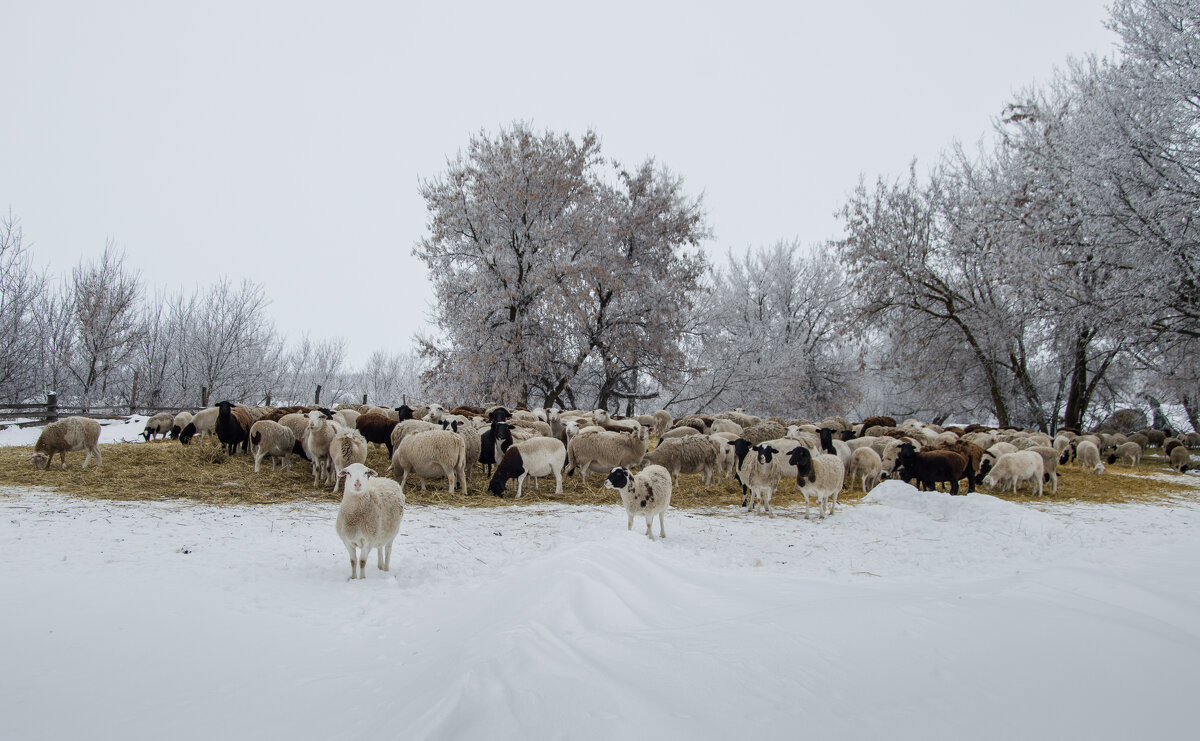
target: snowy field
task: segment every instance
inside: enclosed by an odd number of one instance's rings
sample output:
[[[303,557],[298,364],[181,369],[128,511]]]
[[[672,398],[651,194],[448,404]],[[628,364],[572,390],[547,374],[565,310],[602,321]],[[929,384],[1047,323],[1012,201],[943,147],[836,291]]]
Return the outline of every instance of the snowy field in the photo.
[[[335,504],[215,507],[185,502],[97,502],[43,492],[0,489],[0,583],[4,670],[0,677],[0,726],[3,738],[286,739],[943,738],[1194,738],[1200,710],[1192,697],[1200,658],[1200,504],[1116,506],[1049,504],[1043,511],[982,495],[952,498],[890,482],[828,520],[808,522],[795,510],[773,520],[736,512],[669,511],[665,542],[627,531],[618,507],[543,507],[472,510],[414,507],[406,513],[388,575],[369,563],[367,580],[348,582],[349,559],[334,531]]]

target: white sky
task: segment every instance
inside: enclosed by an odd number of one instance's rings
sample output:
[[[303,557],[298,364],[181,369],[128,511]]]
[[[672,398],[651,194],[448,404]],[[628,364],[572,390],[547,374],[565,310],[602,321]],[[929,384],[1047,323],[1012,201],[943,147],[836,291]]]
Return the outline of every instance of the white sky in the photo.
[[[902,174],[914,156],[924,169],[955,139],[975,142],[1014,91],[1048,76],[1071,55],[1113,52],[1114,36],[1101,25],[1108,13],[1102,0],[1049,0],[991,3],[937,1],[832,3],[784,2],[566,2],[293,2],[113,3],[0,0],[0,62],[4,91],[0,112],[0,206],[20,219],[38,262],[60,273],[113,239],[152,288],[206,286],[223,274],[265,283],[277,327],[291,337],[345,335],[355,365],[380,346],[401,351],[424,325],[429,292],[424,267],[410,252],[426,225],[418,181],[438,174],[473,133],[523,120],[559,132],[598,131],[606,155],[632,166],[651,155],[684,178],[690,193],[703,194],[715,238],[707,247],[713,257],[791,237],[814,244],[838,233],[834,211],[860,178]]]

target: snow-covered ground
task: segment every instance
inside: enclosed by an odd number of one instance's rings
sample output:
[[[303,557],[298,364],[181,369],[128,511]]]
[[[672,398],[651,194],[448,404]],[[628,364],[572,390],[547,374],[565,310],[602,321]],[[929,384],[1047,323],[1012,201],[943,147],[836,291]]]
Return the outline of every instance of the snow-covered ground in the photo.
[[[117,419],[96,419],[101,426],[100,445],[125,442],[143,442],[141,435],[145,428],[148,417],[144,415],[135,415],[127,418]],[[18,427],[18,423],[26,420],[14,420],[2,423],[8,426],[0,431],[0,447],[13,446],[34,446],[45,425],[32,426],[24,428]]]
[[[827,520],[681,511],[668,512],[665,542],[627,531],[618,507],[559,507],[470,510],[412,507],[405,516],[388,575],[369,565],[367,579],[350,583],[348,557],[334,531],[335,505],[216,507],[186,503],[99,503],[43,492],[0,490],[0,632],[4,645],[0,692],[0,734],[5,738],[503,739],[728,738],[1193,738],[1200,721],[1193,693],[1200,652],[1200,504],[1122,506],[1049,505],[1043,511],[982,495],[952,498],[891,482]]]

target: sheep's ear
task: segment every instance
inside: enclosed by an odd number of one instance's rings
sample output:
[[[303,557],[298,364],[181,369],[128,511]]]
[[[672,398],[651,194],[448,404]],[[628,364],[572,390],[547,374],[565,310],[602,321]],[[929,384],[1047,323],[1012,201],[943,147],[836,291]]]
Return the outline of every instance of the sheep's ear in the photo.
[[[366,472],[366,476],[369,477],[376,477],[380,475],[373,469],[367,469]]]

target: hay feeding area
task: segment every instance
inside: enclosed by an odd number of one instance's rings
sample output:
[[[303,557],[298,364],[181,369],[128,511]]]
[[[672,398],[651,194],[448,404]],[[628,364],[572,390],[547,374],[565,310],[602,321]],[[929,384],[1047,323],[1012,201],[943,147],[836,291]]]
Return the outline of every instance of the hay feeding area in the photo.
[[[341,496],[327,487],[314,487],[309,463],[294,455],[291,472],[271,471],[269,460],[264,460],[261,474],[254,474],[252,457],[242,452],[230,458],[212,441],[184,446],[172,439],[145,442],[102,445],[103,466],[80,470],[84,452],[69,453],[66,471],[58,467],[58,458],[49,470],[37,471],[28,459],[33,450],[29,447],[0,448],[0,486],[46,487],[75,496],[118,501],[185,499],[210,504],[247,505],[302,501],[338,502]],[[1101,476],[1085,473],[1070,465],[1060,468],[1058,495],[1048,492],[1045,498],[1030,496],[1024,488],[1017,496],[995,493],[1011,501],[1032,503],[1059,501],[1090,503],[1166,503],[1199,495],[1200,479],[1170,471],[1161,456],[1147,456],[1136,470],[1114,464]],[[490,495],[483,469],[477,465],[470,473],[467,494],[446,492],[446,479],[430,479],[422,493],[419,480],[411,476],[404,489],[409,504],[460,507],[524,506],[551,503],[578,505],[605,505],[620,502],[616,494],[602,486],[603,474],[589,474],[586,486],[576,476],[564,481],[564,494],[555,496],[553,478],[542,478],[535,490],[532,478],[526,481],[521,500],[514,499],[516,483],[511,480],[503,500]],[[742,504],[741,486],[729,482],[705,488],[699,475],[683,475],[672,496],[672,506],[679,509],[709,510]],[[792,481],[784,480],[772,501],[773,507],[803,506],[804,500]],[[390,465],[383,447],[371,445],[367,465],[384,474]],[[863,497],[863,492],[846,490],[839,496],[839,503],[855,503]]]

